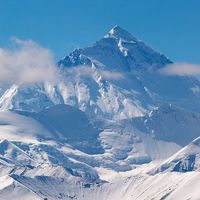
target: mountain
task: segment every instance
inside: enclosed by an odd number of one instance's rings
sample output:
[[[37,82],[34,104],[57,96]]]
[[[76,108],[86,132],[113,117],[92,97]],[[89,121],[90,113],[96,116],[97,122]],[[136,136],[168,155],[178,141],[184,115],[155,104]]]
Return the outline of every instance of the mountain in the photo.
[[[62,78],[55,84],[49,82],[33,84],[15,85],[0,83],[0,199],[6,200],[13,199],[30,199],[43,200],[70,199],[89,200],[95,199],[99,200],[158,199],[200,199],[198,184],[199,180],[200,92],[200,83],[198,79],[191,77],[170,76],[160,73],[161,69],[173,63],[170,59],[154,50],[122,28],[115,26],[101,39],[88,47],[76,49],[56,64]]]
[[[103,38],[95,43],[91,46],[83,49],[77,49],[68,56],[63,59],[64,60],[59,61],[59,65],[63,65],[65,67],[81,65],[101,64],[101,67],[107,70],[127,72],[131,71],[140,70],[149,71],[153,70],[153,66],[159,68],[171,63],[173,63],[163,55],[155,51],[134,37],[129,33],[118,26],[113,27]]]
[[[85,112],[93,118],[99,118],[119,120],[138,116],[142,116],[154,108],[159,106],[164,103],[170,103],[182,108],[196,112],[200,111],[199,81],[192,77],[169,76],[160,74],[159,69],[167,65],[172,63],[168,58],[152,49],[126,31],[116,26],[104,37],[89,47],[75,50],[58,63],[62,76],[61,80],[55,85],[50,83],[40,84],[23,85],[19,86],[15,85],[9,86],[2,83],[2,93],[0,99],[0,104],[1,110],[12,109],[31,111],[38,112],[48,107],[59,104],[65,104],[74,106]]]

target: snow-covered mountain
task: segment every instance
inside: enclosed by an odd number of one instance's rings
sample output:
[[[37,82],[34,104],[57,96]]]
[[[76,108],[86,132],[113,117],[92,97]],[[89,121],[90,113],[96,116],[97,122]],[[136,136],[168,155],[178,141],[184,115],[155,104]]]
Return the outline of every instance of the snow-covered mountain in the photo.
[[[200,82],[194,77],[167,76],[160,73],[160,69],[172,63],[166,56],[157,52],[118,26],[115,26],[101,39],[88,47],[75,50],[56,64],[62,77],[56,84],[46,83],[15,85],[0,83],[0,200],[17,199],[51,200],[60,199],[102,199],[110,200],[147,199],[200,199],[198,191],[199,167],[200,107]],[[187,194],[183,189],[187,187]],[[197,187],[191,187],[194,183]]]
[[[154,107],[159,106],[165,102],[177,105],[177,106],[197,112],[200,112],[200,97],[199,92],[200,85],[198,80],[191,77],[165,76],[159,73],[159,69],[173,62],[171,62],[168,58],[152,49],[126,31],[116,26],[104,37],[89,47],[81,49],[77,49],[57,63],[63,76],[59,82],[55,85],[48,83],[43,84],[25,85],[18,86],[16,85],[9,86],[2,83],[2,89],[0,101],[0,106],[2,110],[9,109],[32,111],[38,112],[48,107],[59,104],[65,104],[74,106],[85,112],[93,118],[99,118],[119,120],[143,115]]]

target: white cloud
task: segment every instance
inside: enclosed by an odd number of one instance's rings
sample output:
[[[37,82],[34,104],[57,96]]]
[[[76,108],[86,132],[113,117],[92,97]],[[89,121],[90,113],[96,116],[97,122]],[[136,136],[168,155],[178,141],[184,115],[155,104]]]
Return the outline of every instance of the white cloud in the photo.
[[[54,82],[58,80],[58,72],[55,66],[55,62],[52,53],[47,49],[40,46],[31,40],[23,41],[16,38],[13,41],[14,47],[11,49],[6,49],[0,48],[0,80],[8,83],[21,84],[25,84],[41,82]]]
[[[187,76],[195,76],[200,75],[200,65],[195,64],[181,63],[177,63],[169,65],[159,71],[163,74],[170,75]]]
[[[102,78],[108,80],[117,80],[124,79],[124,75],[123,74],[118,72],[114,72],[102,70],[103,71],[100,71]]]
[[[82,65],[78,66],[77,66],[64,69],[70,74],[75,75],[78,77],[89,77],[93,76],[94,72],[95,72],[93,68],[91,66]]]
[[[90,66],[82,65],[81,66],[77,66],[67,69],[67,72],[73,74],[74,76],[74,74],[78,76],[79,77],[93,77],[95,73],[95,69]],[[124,78],[124,74],[117,72],[113,72],[106,70],[99,69],[98,72],[101,76],[103,79],[108,80],[119,80]]]

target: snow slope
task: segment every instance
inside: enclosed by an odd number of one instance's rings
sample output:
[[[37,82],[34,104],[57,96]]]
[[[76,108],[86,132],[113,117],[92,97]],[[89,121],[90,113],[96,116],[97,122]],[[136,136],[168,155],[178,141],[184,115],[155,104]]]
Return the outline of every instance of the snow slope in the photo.
[[[30,198],[42,199],[46,198],[51,199],[116,199],[127,199],[131,198],[146,199],[155,197],[155,192],[159,193],[158,199],[168,194],[166,189],[166,185],[176,191],[176,184],[172,184],[171,180],[175,176],[177,180],[182,179],[187,182],[179,187],[181,191],[188,181],[195,182],[194,176],[189,176],[177,174],[172,170],[160,173],[157,169],[161,169],[162,163],[168,162],[159,159],[165,159],[170,156],[174,156],[173,154],[179,150],[181,146],[175,143],[156,139],[149,134],[138,130],[133,125],[132,120],[124,120],[119,122],[109,121],[100,121],[90,122],[83,112],[72,107],[64,105],[61,105],[45,110],[40,113],[1,111],[3,115],[7,114],[8,119],[3,121],[0,126],[4,126],[9,123],[11,132],[3,136],[10,138],[10,141],[6,139],[2,139],[0,143],[0,178],[4,183],[1,187],[0,192],[5,200],[17,194],[21,199]],[[81,137],[80,128],[83,132],[87,130],[93,130],[93,132],[88,132],[81,141],[87,141],[87,137],[90,138],[90,134],[94,134],[102,149],[97,155],[95,152],[89,154],[76,145],[71,137],[71,133],[77,130]],[[13,124],[20,126],[22,124],[22,127],[29,136],[28,128],[23,128],[23,123],[26,119],[28,123],[24,123],[29,127],[33,126],[32,135],[32,140],[20,136],[17,128],[12,130]],[[78,130],[72,126],[62,126],[65,122],[77,124]],[[160,188],[153,190],[148,187],[151,181],[153,189],[158,183]],[[40,131],[39,135],[33,134],[35,129]],[[16,138],[9,137],[9,134],[14,135],[16,134]],[[96,126],[100,127],[98,131],[94,132]],[[196,139],[191,145],[196,145]],[[79,127],[83,125],[87,125],[82,128]],[[77,136],[74,133],[75,141]],[[87,123],[90,123],[89,129]],[[162,174],[167,172],[168,175]],[[190,151],[192,155],[195,153]],[[166,179],[164,183],[162,179]],[[178,151],[177,155],[181,154]],[[70,120],[68,121],[70,115]]]
[[[145,116],[143,117],[139,117],[132,119],[132,123],[133,123],[135,127],[141,131],[150,134],[156,138],[160,140],[171,141],[175,142],[180,145],[183,146],[187,145],[190,142],[196,138],[200,135],[200,116],[198,113],[194,113],[177,107],[171,104],[165,104],[167,103],[163,104],[159,107],[153,110]]]

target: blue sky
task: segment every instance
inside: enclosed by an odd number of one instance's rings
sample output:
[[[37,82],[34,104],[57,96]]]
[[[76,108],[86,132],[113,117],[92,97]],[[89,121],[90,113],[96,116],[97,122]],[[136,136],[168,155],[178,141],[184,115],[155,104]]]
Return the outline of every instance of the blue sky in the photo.
[[[88,45],[99,39],[112,27],[116,24],[126,29],[134,35],[145,42],[149,45],[168,56],[172,60],[182,62],[200,63],[200,0],[0,0],[0,47],[5,47],[9,45],[9,38],[14,36],[23,39],[31,39],[43,46],[51,49],[55,55],[56,59],[60,59],[77,47],[83,47]]]

